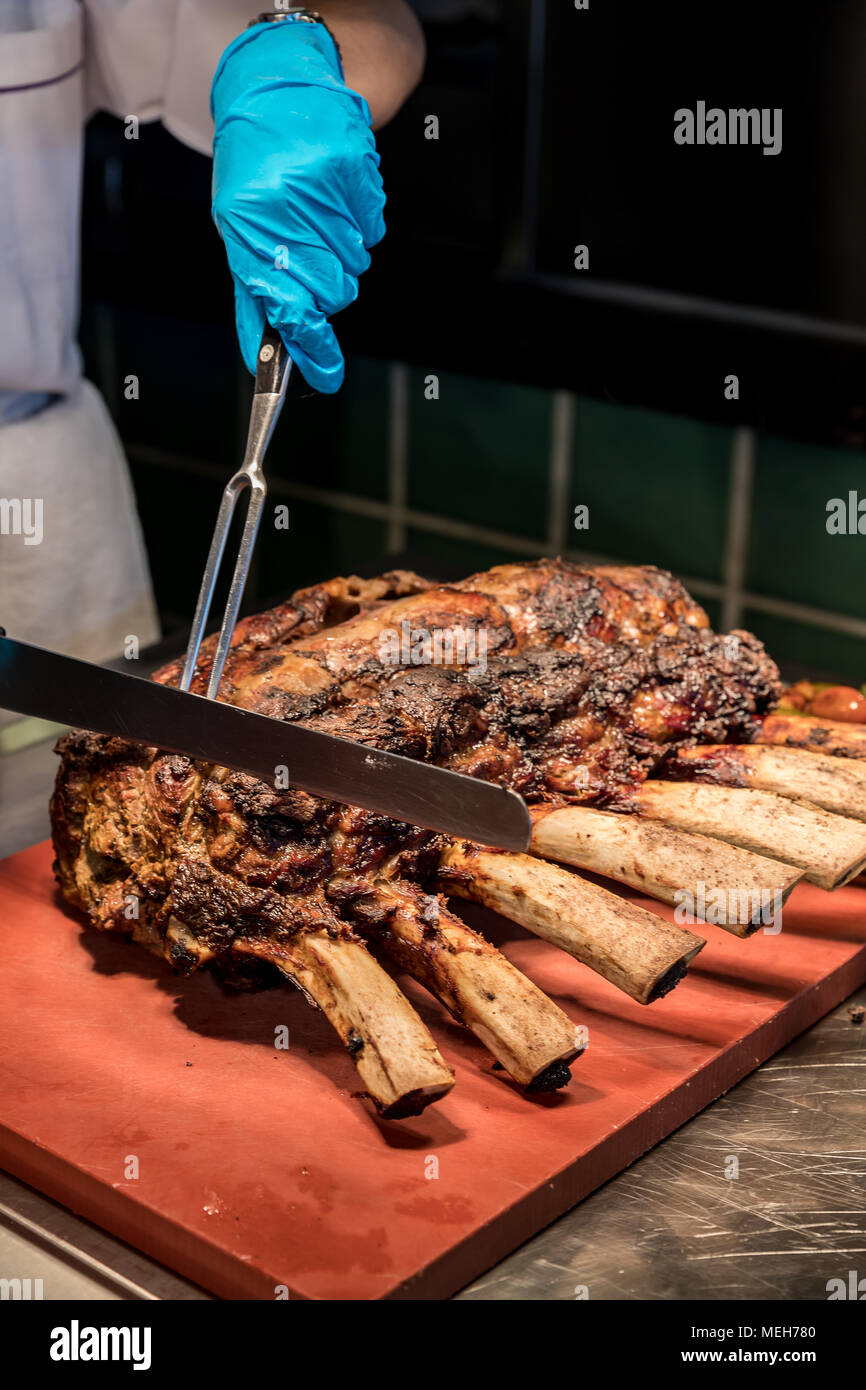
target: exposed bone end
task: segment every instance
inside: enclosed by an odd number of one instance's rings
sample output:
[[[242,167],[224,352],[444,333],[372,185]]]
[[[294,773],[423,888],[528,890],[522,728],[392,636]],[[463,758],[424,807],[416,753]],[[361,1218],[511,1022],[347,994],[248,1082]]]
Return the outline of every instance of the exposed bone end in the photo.
[[[165,934],[165,957],[175,968],[183,973],[188,973],[215,960],[215,953],[203,942],[198,939],[193,931],[183,922],[171,915]]]
[[[673,990],[676,986],[687,974],[689,962],[697,952],[695,951],[686,959],[681,959],[677,961],[663,974],[657,980],[646,1000],[648,1004],[664,997]]]
[[[465,843],[452,845],[443,855],[439,874],[446,890],[494,909],[577,958],[639,1002],[648,1003],[670,989],[684,973],[688,964],[706,943],[704,939],[675,926],[564,869],[528,855],[495,853]]]
[[[550,1093],[567,1085],[571,1078],[570,1068],[565,1061],[558,1061],[552,1063],[534,1078],[529,1084],[528,1089],[533,1092],[540,1093]]]
[[[721,841],[629,815],[598,811],[588,807],[570,807],[548,810],[539,807],[533,811],[532,850],[546,858],[603,874],[669,904],[691,906],[700,921],[700,904],[724,902],[725,912],[714,914],[713,921],[734,935],[747,938],[768,921],[768,908],[781,906],[803,874],[789,865],[771,860]]]
[[[567,1015],[490,943],[467,926],[434,897],[403,881],[383,877],[365,885],[348,907],[354,918],[380,949],[434,994],[454,1016],[477,1036],[515,1081],[534,1090],[552,1090],[567,1084],[570,1079],[569,1065],[584,1048],[583,1037]]]
[[[306,996],[322,1010],[342,1040],[361,1077],[366,1090],[384,1118],[401,1118],[418,1114],[449,1091],[454,1083],[454,1074],[439,1053],[434,1040],[397,985],[359,942],[320,931],[298,935],[281,942],[247,939],[236,941],[234,949],[269,961],[300,987]]]
[[[417,1117],[432,1103],[436,1102],[450,1089],[450,1085],[434,1084],[407,1092],[388,1106],[376,1102],[381,1118],[389,1120],[397,1120]]]
[[[683,829],[723,840],[803,869],[808,880],[830,892],[843,885],[866,868],[866,827],[859,822],[825,811],[811,803],[756,789],[650,780],[634,790],[634,799],[640,814]]]
[[[751,787],[805,800],[833,813],[866,821],[866,762],[793,747],[748,745],[706,745],[680,750],[667,761],[666,767],[671,777],[729,786]]]
[[[796,716],[774,713],[766,717],[755,740],[756,743],[805,748],[830,755],[854,758],[866,758],[866,725],[824,719],[808,715]]]

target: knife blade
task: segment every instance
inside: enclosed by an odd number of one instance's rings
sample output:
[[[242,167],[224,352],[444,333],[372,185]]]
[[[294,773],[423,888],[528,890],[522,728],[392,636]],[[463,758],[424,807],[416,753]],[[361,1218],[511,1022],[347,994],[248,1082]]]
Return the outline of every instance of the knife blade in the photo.
[[[356,806],[425,828],[508,850],[526,850],[530,844],[531,824],[525,801],[511,790],[461,774],[279,720],[0,636],[0,708],[114,736],[250,773],[274,786],[278,768],[287,768],[288,783],[320,797]]]

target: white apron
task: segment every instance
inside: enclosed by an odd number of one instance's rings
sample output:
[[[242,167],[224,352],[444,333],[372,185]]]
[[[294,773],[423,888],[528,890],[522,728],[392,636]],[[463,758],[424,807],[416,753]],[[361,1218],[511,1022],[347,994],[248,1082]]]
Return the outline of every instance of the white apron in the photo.
[[[122,450],[101,395],[91,383],[81,379],[70,393],[25,420],[0,427],[0,495],[9,498],[11,480],[18,484],[18,495],[31,504],[21,508],[19,525],[0,538],[0,621],[12,636],[97,661],[122,656],[126,638],[136,636],[142,646],[156,639],[158,630],[134,498]]]
[[[99,392],[82,378],[75,338],[78,311],[80,186],[85,95],[83,12],[75,0],[13,0],[0,21],[0,419],[0,621],[11,635],[95,661],[121,656],[125,638],[135,634],[142,646],[157,639],[159,632],[142,538],[122,449]],[[8,33],[15,21],[33,26]]]
[[[79,229],[83,123],[98,107],[143,121],[161,118],[174,134],[205,154],[211,152],[210,83],[222,50],[255,13],[251,0],[0,0],[0,624],[22,639],[99,662],[117,657],[131,634],[144,646],[159,636],[144,548],[122,449],[100,395],[82,376],[76,338],[79,288]],[[44,534],[37,542],[34,521],[40,507]]]

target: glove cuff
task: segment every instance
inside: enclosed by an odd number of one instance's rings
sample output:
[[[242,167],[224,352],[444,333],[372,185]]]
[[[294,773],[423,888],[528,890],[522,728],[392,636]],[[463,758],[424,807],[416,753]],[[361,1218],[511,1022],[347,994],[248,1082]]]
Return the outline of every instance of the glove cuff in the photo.
[[[246,27],[251,28],[260,23],[280,23],[292,18],[298,21],[321,25],[328,34],[334,45],[341,67],[341,75],[344,75],[341,50],[336,38],[322,15],[317,11],[304,8],[299,8],[295,10],[277,9],[263,12]]]
[[[325,86],[346,91],[341,55],[336,42],[323,21],[311,23],[302,15],[289,12],[278,21],[259,20],[235,37],[222,53],[211,85],[210,100],[211,114],[216,121],[216,100],[225,108],[238,93],[232,90],[236,81],[242,90],[248,88],[252,80],[261,81],[270,79],[278,83],[298,79],[309,85]]]
[[[331,38],[342,65],[342,54],[336,38],[323,16],[317,11],[299,7],[297,10],[290,11],[279,9],[263,12],[247,26],[249,28],[260,22],[279,23],[293,16],[303,22],[319,24],[324,28]]]

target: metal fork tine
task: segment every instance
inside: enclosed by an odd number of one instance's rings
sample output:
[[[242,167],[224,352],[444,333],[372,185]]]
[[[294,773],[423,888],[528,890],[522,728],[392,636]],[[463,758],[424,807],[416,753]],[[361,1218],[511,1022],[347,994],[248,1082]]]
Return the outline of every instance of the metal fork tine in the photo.
[[[266,487],[262,466],[264,455],[283,403],[292,365],[278,332],[267,324],[260,344],[245,457],[241,468],[229,481],[224,489],[196,607],[179,688],[188,692],[192,681],[235,509],[241,492],[249,490],[247,511],[228,597],[221,625],[207,690],[207,698],[216,699],[244,590],[266,497]]]
[[[207,698],[216,699],[222,674],[232,637],[251,562],[265,501],[266,489],[263,482],[260,486],[253,483],[250,489],[248,506],[239,549],[213,662],[207,690]]]
[[[239,491],[235,484],[236,474],[224,489],[198,598],[179,688],[188,692],[192,681],[206,625]]]

